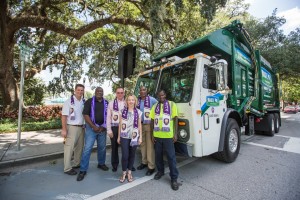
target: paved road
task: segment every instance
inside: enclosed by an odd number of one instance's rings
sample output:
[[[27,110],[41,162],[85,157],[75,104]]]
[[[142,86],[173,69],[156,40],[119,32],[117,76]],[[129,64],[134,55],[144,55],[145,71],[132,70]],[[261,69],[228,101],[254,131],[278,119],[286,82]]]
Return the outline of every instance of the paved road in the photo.
[[[131,183],[121,184],[117,181],[121,172],[113,173],[112,171],[106,172],[100,170],[96,168],[96,155],[92,154],[89,171],[85,179],[81,182],[76,182],[76,177],[64,175],[62,172],[63,160],[59,159],[37,163],[1,170],[0,183],[0,199],[7,199],[11,200],[22,199],[109,199],[200,199],[249,199],[254,200],[261,199],[280,200],[284,199],[295,200],[300,200],[300,113],[295,114],[282,114],[283,121],[280,133],[273,137],[269,137],[257,135],[246,140],[242,143],[240,153],[238,158],[234,163],[228,164],[220,162],[210,157],[196,158],[188,158],[178,157],[178,163],[180,176],[178,181],[183,184],[178,191],[171,190],[167,173],[161,180],[156,181],[151,177],[144,176],[145,171],[138,171],[134,173],[136,180]],[[140,162],[140,155],[138,151],[136,163]],[[108,149],[107,156],[107,162],[108,164],[110,155]]]

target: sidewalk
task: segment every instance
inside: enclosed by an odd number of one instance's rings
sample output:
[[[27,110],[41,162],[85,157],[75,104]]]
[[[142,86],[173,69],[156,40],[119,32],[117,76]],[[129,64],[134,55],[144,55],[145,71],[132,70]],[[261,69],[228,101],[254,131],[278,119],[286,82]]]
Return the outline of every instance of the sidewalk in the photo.
[[[20,164],[26,162],[30,162],[39,160],[52,158],[59,157],[63,157],[63,139],[60,134],[61,129],[56,129],[52,130],[44,130],[28,132],[22,132],[21,135],[20,147],[20,151],[17,150],[17,133],[8,133],[0,134],[0,168]],[[110,140],[111,139],[107,138],[107,144],[110,145]]]

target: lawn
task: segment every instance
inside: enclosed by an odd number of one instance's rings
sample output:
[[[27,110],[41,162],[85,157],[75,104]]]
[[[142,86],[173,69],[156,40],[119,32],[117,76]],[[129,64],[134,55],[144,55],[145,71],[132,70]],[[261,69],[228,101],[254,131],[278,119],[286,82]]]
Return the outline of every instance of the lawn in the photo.
[[[22,122],[21,129],[23,131],[34,131],[39,130],[56,129],[60,129],[61,127],[61,120],[60,118],[56,118],[54,119],[41,121],[35,120],[28,120],[28,119]],[[18,130],[18,122],[17,120],[7,119],[3,119],[1,120],[0,121],[0,133],[6,133],[17,132]]]

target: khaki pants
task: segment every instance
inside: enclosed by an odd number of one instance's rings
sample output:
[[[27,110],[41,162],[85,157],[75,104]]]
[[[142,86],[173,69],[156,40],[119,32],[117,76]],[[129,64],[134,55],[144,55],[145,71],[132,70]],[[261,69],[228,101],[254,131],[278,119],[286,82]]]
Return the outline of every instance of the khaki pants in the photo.
[[[150,124],[143,124],[142,127],[142,142],[140,146],[142,157],[142,163],[148,165],[149,170],[150,169],[154,169],[155,167],[155,160],[154,145],[152,142],[152,134],[150,131]]]
[[[84,130],[82,127],[76,126],[67,125],[67,137],[64,146],[64,172],[66,172],[72,169],[71,160],[73,153],[74,150],[74,166],[76,166],[80,165],[81,157],[83,149],[84,139]]]

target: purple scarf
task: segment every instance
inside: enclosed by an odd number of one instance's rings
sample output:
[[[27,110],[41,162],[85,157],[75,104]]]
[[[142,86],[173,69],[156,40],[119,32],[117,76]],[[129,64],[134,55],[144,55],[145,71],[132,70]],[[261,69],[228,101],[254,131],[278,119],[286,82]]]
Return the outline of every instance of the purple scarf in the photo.
[[[132,137],[130,145],[133,146],[138,145],[139,132],[138,131],[138,112],[137,108],[134,108],[133,128]],[[128,125],[129,125],[128,118],[128,109],[126,106],[122,112],[122,123],[120,136],[124,138],[129,138]]]
[[[106,128],[106,119],[107,113],[108,101],[103,98],[102,103],[103,101],[104,106],[103,113],[104,117],[104,121],[103,124],[100,125],[95,122],[95,106],[96,100],[97,102],[95,95],[92,99],[91,106],[91,113],[90,117],[93,123],[98,127],[102,126],[102,127]]]
[[[150,112],[151,109],[150,104],[150,97],[151,96],[147,95],[144,101],[144,105],[143,116],[144,117],[143,124],[149,124],[151,123]],[[140,96],[138,99],[137,109],[138,107],[140,110],[141,98]]]
[[[70,120],[75,120],[75,115],[74,108],[73,108],[75,104],[74,95],[71,95],[71,108],[72,106],[70,113],[71,111]],[[83,105],[85,103],[85,99],[83,98],[82,97]]]
[[[165,132],[169,132],[170,130],[170,118],[171,112],[170,105],[169,101],[165,100],[163,103],[163,108],[162,127],[161,131]],[[154,128],[154,131],[158,131],[160,130],[159,125],[160,111],[160,103],[157,103],[155,110]]]
[[[118,107],[118,103],[117,98],[115,98],[113,104],[113,110],[117,112],[119,111]]]

